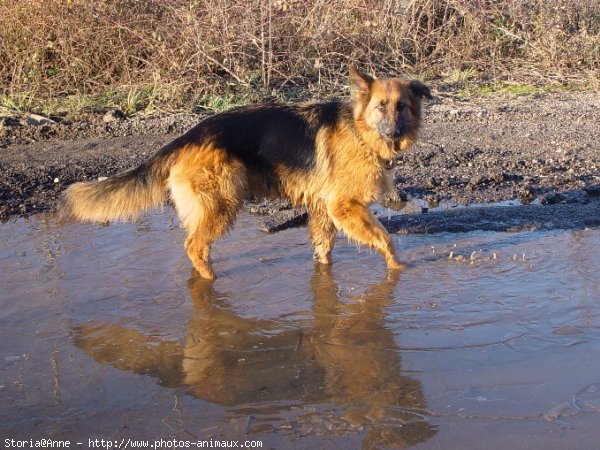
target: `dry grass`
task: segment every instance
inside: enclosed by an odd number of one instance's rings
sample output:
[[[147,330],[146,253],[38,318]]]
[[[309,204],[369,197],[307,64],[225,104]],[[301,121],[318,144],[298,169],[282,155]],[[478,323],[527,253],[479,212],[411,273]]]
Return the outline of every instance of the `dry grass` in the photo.
[[[337,94],[344,88],[348,63],[382,74],[403,74],[461,82],[471,80],[511,81],[538,84],[588,82],[597,83],[600,63],[600,0],[247,0],[30,0],[0,0],[0,105],[24,110],[42,106],[51,109],[76,109],[89,105],[119,106],[130,112],[142,109],[200,106],[217,109],[260,98]]]

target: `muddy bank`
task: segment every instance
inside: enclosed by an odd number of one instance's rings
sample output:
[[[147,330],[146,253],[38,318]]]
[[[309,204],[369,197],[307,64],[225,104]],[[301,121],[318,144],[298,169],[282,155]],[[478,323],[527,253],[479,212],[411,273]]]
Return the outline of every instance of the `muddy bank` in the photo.
[[[466,204],[519,199],[526,204],[539,197],[542,203],[557,203],[564,200],[568,201],[585,202],[590,191],[596,191],[600,180],[600,157],[597,125],[600,121],[600,97],[596,94],[561,94],[557,95],[536,95],[506,99],[499,98],[470,101],[451,99],[440,105],[433,105],[427,115],[422,139],[413,152],[403,154],[399,159],[396,181],[399,192],[407,196],[422,198],[433,204],[444,201]]]
[[[466,208],[434,212],[424,214],[396,215],[389,218],[379,218],[383,225],[391,232],[401,234],[449,232],[465,232],[478,230],[485,231],[533,231],[557,229],[582,229],[600,226],[600,200],[583,205],[579,204],[560,204],[548,206],[540,205]]]
[[[564,204],[585,206],[600,196],[600,157],[597,126],[600,121],[600,96],[592,93],[539,94],[519,97],[497,96],[463,99],[450,93],[438,93],[436,100],[427,105],[421,141],[409,152],[399,156],[396,166],[396,199],[418,199],[433,207],[442,202],[461,205],[518,199],[523,203]],[[59,193],[72,182],[108,176],[137,164],[147,158],[161,146],[195,124],[201,117],[190,114],[125,118],[111,111],[88,115],[84,120],[71,123],[60,119],[35,116],[4,116],[0,121],[0,219],[52,209]],[[297,225],[307,218],[300,212],[286,210],[285,206],[252,207],[258,212],[276,213],[275,220],[263,227],[267,232],[286,226],[287,220]],[[548,214],[542,206],[528,209],[521,226],[527,228],[528,214]],[[433,215],[413,220],[430,221]],[[466,214],[462,210],[446,216]]]
[[[379,220],[389,232],[400,234],[422,234],[444,232],[495,231],[535,231],[557,229],[582,229],[600,226],[600,200],[584,203],[566,203],[547,205],[483,206],[441,210],[430,212],[388,215],[377,214]],[[258,230],[268,233],[274,233],[288,228],[307,224],[308,216],[305,210],[291,209],[274,213],[259,224]]]

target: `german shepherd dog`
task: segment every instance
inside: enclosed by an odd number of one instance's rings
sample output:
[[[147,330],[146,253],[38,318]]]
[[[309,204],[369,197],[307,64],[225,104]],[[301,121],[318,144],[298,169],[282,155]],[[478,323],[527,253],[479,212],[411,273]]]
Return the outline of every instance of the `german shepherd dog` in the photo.
[[[336,101],[288,105],[274,104],[241,107],[208,117],[186,133],[165,146],[141,165],[103,181],[74,183],[63,194],[63,211],[73,219],[96,221],[135,219],[140,210],[164,204],[168,190],[187,234],[185,249],[195,268],[203,278],[215,279],[209,256],[211,244],[231,227],[244,199],[252,197],[280,196],[289,198],[294,204],[307,206],[309,214],[309,229],[315,257],[320,263],[329,264],[336,233],[340,229],[353,241],[375,249],[383,256],[389,269],[405,269],[405,264],[399,262],[389,235],[367,208],[392,186],[386,164],[400,152],[408,150],[417,137],[421,121],[421,102],[424,97],[431,99],[430,89],[421,82],[394,78],[375,79],[350,66],[351,103]]]

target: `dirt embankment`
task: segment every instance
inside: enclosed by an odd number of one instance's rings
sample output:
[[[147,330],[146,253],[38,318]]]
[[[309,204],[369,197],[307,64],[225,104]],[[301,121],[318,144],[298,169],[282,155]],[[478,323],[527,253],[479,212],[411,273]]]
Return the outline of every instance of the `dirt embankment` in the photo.
[[[413,152],[402,154],[398,168],[397,187],[408,195],[421,197],[432,202],[447,200],[461,204],[519,199],[525,203],[538,199],[543,203],[586,202],[600,186],[600,145],[599,141],[600,97],[596,94],[544,94],[511,98],[480,98],[469,101],[452,100],[433,105],[428,111],[422,139]]]
[[[438,202],[465,204],[519,200],[523,203],[535,202],[542,205],[571,204],[584,209],[600,197],[600,149],[598,124],[600,120],[600,95],[589,93],[533,94],[519,97],[495,96],[467,99],[441,94],[425,109],[422,139],[410,152],[400,155],[396,170],[397,198],[421,198],[434,207]],[[51,209],[59,193],[69,184],[75,181],[110,175],[139,163],[171,139],[193,126],[200,118],[192,114],[127,118],[110,113],[93,115],[77,123],[56,122],[37,117],[13,117],[6,115],[0,119],[0,219]],[[286,219],[282,217],[263,229],[274,231],[281,228]],[[253,208],[259,212],[283,209],[269,204]],[[303,218],[289,212],[284,213],[296,223],[301,223]]]

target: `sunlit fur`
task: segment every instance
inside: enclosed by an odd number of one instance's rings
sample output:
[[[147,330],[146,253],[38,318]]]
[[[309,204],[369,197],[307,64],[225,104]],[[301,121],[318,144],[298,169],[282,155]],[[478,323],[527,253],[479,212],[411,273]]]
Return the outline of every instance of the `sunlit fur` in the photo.
[[[189,232],[184,245],[194,266],[204,278],[216,278],[209,259],[211,243],[229,229],[245,199],[264,196],[288,197],[295,205],[307,206],[309,213],[309,229],[317,261],[329,265],[336,232],[340,229],[353,241],[375,249],[382,255],[390,269],[402,269],[388,234],[367,207],[393,186],[385,166],[398,152],[408,150],[417,137],[421,119],[421,101],[423,97],[432,98],[429,89],[420,82],[397,79],[377,80],[350,68],[352,102],[303,103],[292,105],[264,105],[243,107],[209,117],[185,134],[166,146],[144,164],[124,173],[100,182],[75,183],[64,192],[64,211],[77,220],[105,221],[135,218],[140,210],[163,204],[169,190],[184,228]]]

